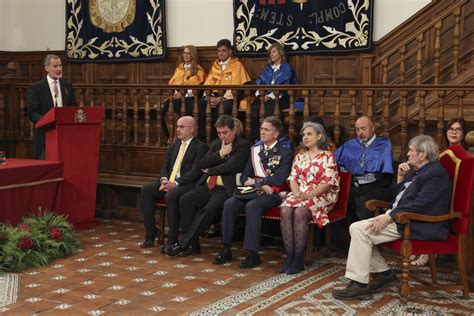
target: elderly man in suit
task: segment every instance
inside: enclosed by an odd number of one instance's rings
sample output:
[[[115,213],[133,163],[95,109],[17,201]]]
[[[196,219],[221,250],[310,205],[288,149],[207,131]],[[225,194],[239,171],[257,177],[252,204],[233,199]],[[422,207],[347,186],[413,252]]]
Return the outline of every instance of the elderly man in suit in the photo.
[[[52,54],[48,54],[44,60],[44,65],[47,76],[43,79],[33,84],[31,88],[28,92],[28,102],[27,115],[30,120],[34,123],[38,122],[52,107],[73,106],[77,106],[77,104],[72,83],[62,77],[63,73],[61,60],[59,56]],[[45,131],[38,129],[34,129],[35,141],[35,159],[45,159]]]
[[[248,160],[240,178],[242,183],[246,186],[257,188],[257,192],[249,194],[236,195],[228,199],[224,204],[222,220],[222,226],[224,249],[213,259],[213,264],[222,264],[232,259],[231,247],[234,235],[234,224],[239,211],[245,211],[246,217],[245,234],[243,247],[248,252],[244,261],[240,263],[240,268],[247,269],[258,266],[261,262],[258,252],[260,244],[260,237],[262,217],[265,211],[280,205],[282,201],[280,193],[288,188],[285,183],[290,173],[293,157],[293,153],[288,138],[279,138],[284,129],[280,120],[273,115],[264,119],[260,128],[260,140],[251,149],[251,156]]]
[[[180,221],[179,204],[180,197],[185,193],[193,189],[201,174],[200,168],[193,168],[197,162],[204,156],[208,149],[207,145],[194,137],[197,125],[195,119],[189,116],[183,116],[177,122],[177,140],[169,146],[165,162],[162,166],[158,180],[147,184],[142,187],[140,197],[140,206],[143,213],[145,230],[146,229],[145,240],[141,245],[142,248],[152,247],[156,238],[160,233],[155,224],[154,213],[155,215],[155,204],[158,200],[165,199],[167,207],[167,213],[169,230],[167,242],[162,246],[161,251],[164,252],[166,247],[177,242]]]
[[[393,271],[385,261],[378,250],[376,245],[401,238],[404,226],[394,222],[393,219],[398,212],[414,212],[429,215],[440,215],[448,213],[451,197],[451,182],[448,174],[438,161],[438,147],[433,138],[427,135],[419,135],[409,141],[408,162],[399,164],[397,182],[394,192],[396,196],[391,207],[386,213],[373,218],[356,222],[350,226],[351,242],[347,262],[345,276],[352,281],[346,288],[333,291],[333,297],[341,300],[370,299],[373,294],[396,284],[398,280]],[[448,222],[432,223],[423,223],[414,221],[410,223],[411,235],[413,239],[424,240],[446,240],[450,228]],[[369,285],[369,273],[377,274]]]
[[[249,154],[250,143],[238,136],[233,117],[226,115],[220,116],[215,124],[217,132],[219,138],[212,143],[210,149],[207,153],[197,164],[198,168],[204,172],[195,189],[182,196],[180,202],[181,223],[182,235],[178,243],[167,249],[166,254],[170,256],[187,256],[200,252],[199,237],[212,223],[213,220],[222,210],[225,200],[232,196],[237,186],[236,181],[237,174],[241,172]]]

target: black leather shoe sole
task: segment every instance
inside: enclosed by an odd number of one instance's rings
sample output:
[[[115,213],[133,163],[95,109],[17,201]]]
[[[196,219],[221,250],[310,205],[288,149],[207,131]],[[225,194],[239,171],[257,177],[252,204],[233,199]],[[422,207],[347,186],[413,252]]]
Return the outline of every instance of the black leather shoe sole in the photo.
[[[333,298],[340,300],[369,300],[373,298],[372,294],[363,294],[352,296],[341,296],[336,293],[336,291],[335,290],[332,294]]]

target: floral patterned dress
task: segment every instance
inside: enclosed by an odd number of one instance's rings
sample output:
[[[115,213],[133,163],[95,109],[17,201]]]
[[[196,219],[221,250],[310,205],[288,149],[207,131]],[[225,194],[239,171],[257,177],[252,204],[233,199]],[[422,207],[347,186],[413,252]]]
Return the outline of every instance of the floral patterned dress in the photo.
[[[299,189],[301,193],[314,191],[319,184],[328,184],[331,186],[329,190],[322,194],[316,197],[302,201],[297,201],[291,191],[286,199],[281,205],[281,207],[304,207],[311,211],[313,221],[320,227],[325,226],[329,221],[327,214],[332,210],[337,201],[339,186],[339,177],[336,162],[332,152],[323,151],[311,159],[309,152],[304,152],[297,155],[294,160],[291,173],[288,180],[293,180],[298,183]]]

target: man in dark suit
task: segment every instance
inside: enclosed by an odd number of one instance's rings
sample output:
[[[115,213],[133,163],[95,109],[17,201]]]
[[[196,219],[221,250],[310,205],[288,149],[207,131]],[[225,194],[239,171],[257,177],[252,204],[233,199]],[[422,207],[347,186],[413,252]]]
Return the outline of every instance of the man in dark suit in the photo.
[[[212,223],[213,219],[221,212],[225,200],[232,196],[236,188],[236,181],[237,173],[241,172],[249,155],[250,144],[245,140],[238,136],[234,121],[232,117],[228,115],[223,115],[217,119],[215,125],[219,139],[215,140],[212,144],[210,149],[207,153],[197,164],[198,168],[203,170],[203,174],[195,189],[182,196],[180,202],[180,211],[182,235],[180,241],[173,246],[167,249],[166,253],[170,256],[186,256],[200,252],[199,237]]]
[[[370,299],[373,294],[399,282],[393,271],[385,261],[378,250],[377,245],[394,240],[400,239],[403,233],[404,226],[393,221],[396,214],[400,212],[412,212],[429,215],[440,215],[448,213],[451,197],[451,182],[448,174],[438,161],[438,146],[432,137],[425,135],[420,135],[413,138],[409,143],[408,162],[400,164],[398,169],[397,184],[394,191],[395,198],[390,209],[386,213],[373,218],[356,222],[350,226],[351,242],[347,262],[345,276],[352,281],[345,289],[333,290],[333,297],[341,300]],[[412,239],[425,240],[446,240],[450,228],[448,222],[432,223],[425,223],[413,221],[410,225]],[[377,274],[369,285],[369,273]]]
[[[256,192],[234,196],[225,201],[222,218],[222,227],[224,248],[213,260],[213,264],[222,264],[232,259],[231,247],[234,235],[234,225],[239,211],[245,211],[246,217],[245,234],[243,247],[248,252],[244,261],[240,263],[240,268],[247,269],[258,266],[261,262],[258,252],[260,245],[260,238],[262,217],[264,212],[281,204],[282,200],[280,192],[287,190],[286,181],[290,173],[293,157],[293,153],[288,138],[282,138],[279,142],[279,137],[283,131],[283,126],[280,120],[273,115],[264,119],[260,129],[260,140],[251,149],[251,156],[248,160],[240,178],[243,185],[252,188],[258,188]]]
[[[193,117],[187,116],[183,116],[177,122],[177,141],[170,145],[167,154],[165,162],[162,166],[158,180],[147,184],[142,187],[140,197],[140,207],[143,213],[145,230],[146,229],[145,240],[141,245],[142,248],[152,247],[156,238],[160,233],[155,224],[154,213],[155,215],[155,203],[160,200],[165,199],[167,207],[168,227],[169,225],[168,240],[160,251],[165,252],[166,246],[172,245],[177,242],[180,218],[179,207],[179,199],[185,193],[193,189],[201,174],[200,168],[194,168],[195,164],[204,156],[208,149],[207,145],[199,140],[194,136],[197,124]]]
[[[61,60],[58,55],[50,54],[44,58],[44,66],[47,73],[46,78],[34,83],[28,93],[28,104],[27,115],[30,120],[34,123],[38,122],[52,107],[73,106],[77,106],[73,86],[70,82],[63,78],[62,65]],[[35,159],[45,159],[45,132],[40,129],[34,129],[35,141]]]

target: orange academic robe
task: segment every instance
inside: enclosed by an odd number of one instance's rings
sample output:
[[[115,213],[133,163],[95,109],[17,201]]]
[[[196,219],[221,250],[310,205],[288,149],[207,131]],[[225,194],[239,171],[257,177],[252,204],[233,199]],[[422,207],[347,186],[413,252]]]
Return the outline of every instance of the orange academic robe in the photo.
[[[251,81],[251,79],[245,68],[236,57],[231,57],[224,71],[222,71],[221,67],[218,59],[214,62],[209,72],[206,80],[203,85],[241,85]],[[233,98],[232,94],[229,89],[224,96],[225,99],[231,99]]]
[[[176,67],[175,71],[168,84],[171,85],[200,85],[205,81],[206,77],[205,71],[199,64],[197,67],[197,71],[194,76],[190,76],[192,70],[188,69],[185,72],[184,64],[180,64]]]

